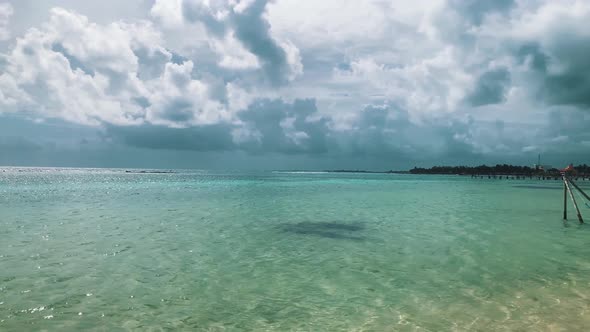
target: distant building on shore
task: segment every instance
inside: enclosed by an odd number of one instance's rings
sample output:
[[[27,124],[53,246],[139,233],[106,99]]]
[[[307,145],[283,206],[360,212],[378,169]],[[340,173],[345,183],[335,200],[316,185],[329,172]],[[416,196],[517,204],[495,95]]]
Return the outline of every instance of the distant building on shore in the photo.
[[[567,167],[560,171],[566,174],[577,174],[577,172],[573,165],[573,164],[570,163]]]
[[[553,167],[550,165],[542,165],[541,162],[541,157],[539,153],[537,163],[533,165],[533,168],[538,171],[542,171],[544,172],[552,169]]]
[[[552,165],[543,165],[535,164],[534,167],[535,170],[540,171],[547,171],[553,168]]]

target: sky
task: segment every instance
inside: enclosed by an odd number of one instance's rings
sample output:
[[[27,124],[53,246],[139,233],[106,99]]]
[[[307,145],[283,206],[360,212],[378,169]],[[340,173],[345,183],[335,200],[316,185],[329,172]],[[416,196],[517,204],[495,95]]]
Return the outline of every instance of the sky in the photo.
[[[590,163],[590,0],[321,0],[87,0],[0,0],[0,165],[37,166],[179,168],[216,169],[351,169],[396,170],[437,165],[471,165],[506,163],[532,165],[541,153],[542,164]]]

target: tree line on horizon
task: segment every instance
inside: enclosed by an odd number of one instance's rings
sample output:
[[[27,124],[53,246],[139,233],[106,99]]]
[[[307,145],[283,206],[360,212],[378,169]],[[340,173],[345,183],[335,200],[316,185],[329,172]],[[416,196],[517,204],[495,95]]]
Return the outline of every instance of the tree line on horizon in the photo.
[[[547,170],[537,169],[532,167],[503,164],[498,164],[494,166],[481,165],[472,167],[470,166],[436,166],[429,168],[423,168],[415,167],[409,171],[412,174],[464,174],[469,175],[482,174],[517,175],[555,174],[559,174],[559,169],[553,168]],[[580,174],[590,174],[590,166],[584,164],[573,167]]]

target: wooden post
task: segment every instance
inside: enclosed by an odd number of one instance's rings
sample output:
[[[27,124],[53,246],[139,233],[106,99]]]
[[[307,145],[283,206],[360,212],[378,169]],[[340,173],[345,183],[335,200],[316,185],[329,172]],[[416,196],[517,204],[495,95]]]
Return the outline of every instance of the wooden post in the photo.
[[[589,196],[574,182],[570,179],[569,178],[569,182],[583,195],[586,199],[590,201],[590,196]]]
[[[576,210],[579,222],[582,224],[584,223],[580,212],[578,207],[574,196],[569,186],[568,181],[565,175],[564,176],[564,183],[565,183],[571,199]]]
[[[567,220],[567,186],[565,183],[565,176],[563,179],[563,220]]]

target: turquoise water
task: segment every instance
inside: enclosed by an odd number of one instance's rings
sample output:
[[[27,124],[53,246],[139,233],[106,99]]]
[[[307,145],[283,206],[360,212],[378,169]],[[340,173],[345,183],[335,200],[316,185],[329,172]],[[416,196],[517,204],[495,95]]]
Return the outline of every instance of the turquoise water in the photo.
[[[583,331],[590,327],[590,226],[577,224],[571,205],[569,226],[562,223],[563,192],[558,181],[472,179],[458,176],[423,176],[380,174],[335,174],[184,172],[169,174],[133,174],[120,170],[32,169],[0,168],[0,331],[154,330],[367,331]],[[590,209],[583,209],[590,222]]]

